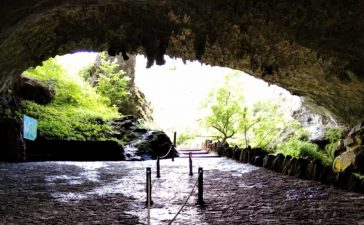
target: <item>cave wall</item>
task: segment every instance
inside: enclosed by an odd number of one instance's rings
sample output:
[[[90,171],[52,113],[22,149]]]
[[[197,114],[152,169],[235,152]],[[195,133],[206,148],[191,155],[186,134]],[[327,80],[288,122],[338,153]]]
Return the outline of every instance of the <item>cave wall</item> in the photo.
[[[185,60],[199,60],[207,64],[228,67],[244,71],[269,82],[283,87],[295,94],[303,96],[311,102],[316,103],[328,111],[345,124],[354,124],[364,119],[364,39],[364,0],[333,1],[321,0],[270,0],[234,0],[230,1],[216,0],[185,1],[172,0],[30,0],[1,0],[0,7],[0,91],[4,91],[13,80],[29,67],[37,65],[42,61],[52,56],[81,50],[108,51],[111,55],[121,52],[129,54],[145,54],[148,59],[148,66],[164,64],[163,54],[167,54],[173,57],[180,57]]]

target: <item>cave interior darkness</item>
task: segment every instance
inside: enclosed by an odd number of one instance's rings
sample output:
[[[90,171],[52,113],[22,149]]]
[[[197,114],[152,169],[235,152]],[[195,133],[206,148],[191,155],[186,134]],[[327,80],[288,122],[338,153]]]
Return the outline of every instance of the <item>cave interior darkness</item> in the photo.
[[[25,70],[31,66],[38,65],[49,57],[82,50],[93,51],[108,51],[110,55],[121,54],[126,60],[129,54],[144,54],[148,59],[147,67],[164,64],[164,54],[186,60],[198,60],[206,64],[227,67],[243,71],[289,90],[293,94],[305,97],[307,103],[317,110],[328,112],[343,124],[354,125],[364,119],[364,51],[364,16],[362,12],[363,2],[354,0],[349,3],[334,1],[317,0],[308,2],[276,1],[215,1],[207,0],[195,2],[170,0],[166,1],[96,0],[79,1],[57,0],[28,1],[18,0],[6,0],[1,2],[0,17],[0,91],[4,91]]]

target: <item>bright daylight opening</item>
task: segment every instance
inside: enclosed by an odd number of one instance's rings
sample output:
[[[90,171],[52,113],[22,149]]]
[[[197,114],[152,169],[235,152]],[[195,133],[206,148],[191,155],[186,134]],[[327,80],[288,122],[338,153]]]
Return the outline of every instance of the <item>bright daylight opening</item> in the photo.
[[[271,153],[281,153],[298,157],[302,154],[319,159],[329,165],[333,158],[327,145],[326,130],[334,124],[330,118],[312,113],[309,109],[303,106],[302,99],[275,85],[271,85],[243,72],[225,68],[205,65],[195,61],[184,62],[180,59],[174,59],[167,57],[165,65],[146,68],[147,60],[143,55],[132,56],[126,61],[119,57],[112,57],[104,53],[93,53],[82,52],[48,59],[40,66],[25,71],[22,79],[38,80],[52,90],[46,104],[38,104],[34,101],[23,101],[22,106],[25,113],[39,120],[39,135],[47,141],[56,140],[53,145],[62,146],[58,140],[79,141],[96,141],[92,146],[104,147],[111,150],[105,154],[106,159],[137,160],[155,159],[157,156],[166,155],[170,157],[179,153],[171,151],[175,133],[177,133],[176,146],[200,148],[206,140],[225,142],[232,146],[236,145],[243,148],[258,148]],[[42,147],[30,142],[28,152]],[[117,151],[122,151],[122,157],[114,157]],[[90,148],[86,147],[90,150],[86,154],[93,160]],[[61,155],[70,154],[60,149]],[[82,158],[83,152],[73,158]],[[54,158],[63,158],[58,155]]]

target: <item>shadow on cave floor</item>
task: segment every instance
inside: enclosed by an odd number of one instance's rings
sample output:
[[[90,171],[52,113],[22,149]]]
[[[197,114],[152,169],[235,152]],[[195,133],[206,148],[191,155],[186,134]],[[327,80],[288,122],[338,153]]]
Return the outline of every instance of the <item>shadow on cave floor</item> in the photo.
[[[152,197],[154,204],[151,210],[151,224],[168,224],[185,201],[196,181],[198,167],[204,167],[204,199],[206,203],[205,208],[200,208],[195,205],[197,199],[196,192],[192,195],[184,209],[176,219],[175,224],[364,224],[364,195],[347,192],[329,187],[313,181],[301,180],[286,176],[264,169],[222,158],[193,159],[195,175],[188,176],[188,158],[176,158],[174,163],[170,160],[161,160],[161,179],[155,178],[155,161],[133,162],[58,162],[4,163],[0,164],[0,224],[147,224],[147,210],[145,206],[145,167],[152,167],[152,180],[153,184]]]

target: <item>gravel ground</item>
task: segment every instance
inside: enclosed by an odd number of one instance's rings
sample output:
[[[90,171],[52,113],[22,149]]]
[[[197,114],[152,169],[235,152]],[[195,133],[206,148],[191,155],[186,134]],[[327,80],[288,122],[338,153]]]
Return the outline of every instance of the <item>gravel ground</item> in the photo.
[[[105,224],[147,224],[147,210],[145,204],[145,167],[152,167],[153,194],[152,199],[154,203],[151,210],[151,225],[168,224],[185,201],[195,184],[197,177],[197,167],[204,167],[204,193],[205,207],[195,206],[197,192],[195,190],[183,210],[172,224],[296,224],[337,224],[364,225],[364,195],[342,191],[313,181],[301,180],[286,176],[264,169],[222,158],[193,159],[195,175],[188,176],[188,159],[165,160],[161,161],[161,178],[155,178],[155,161],[133,162],[60,162],[0,163],[0,224]]]

